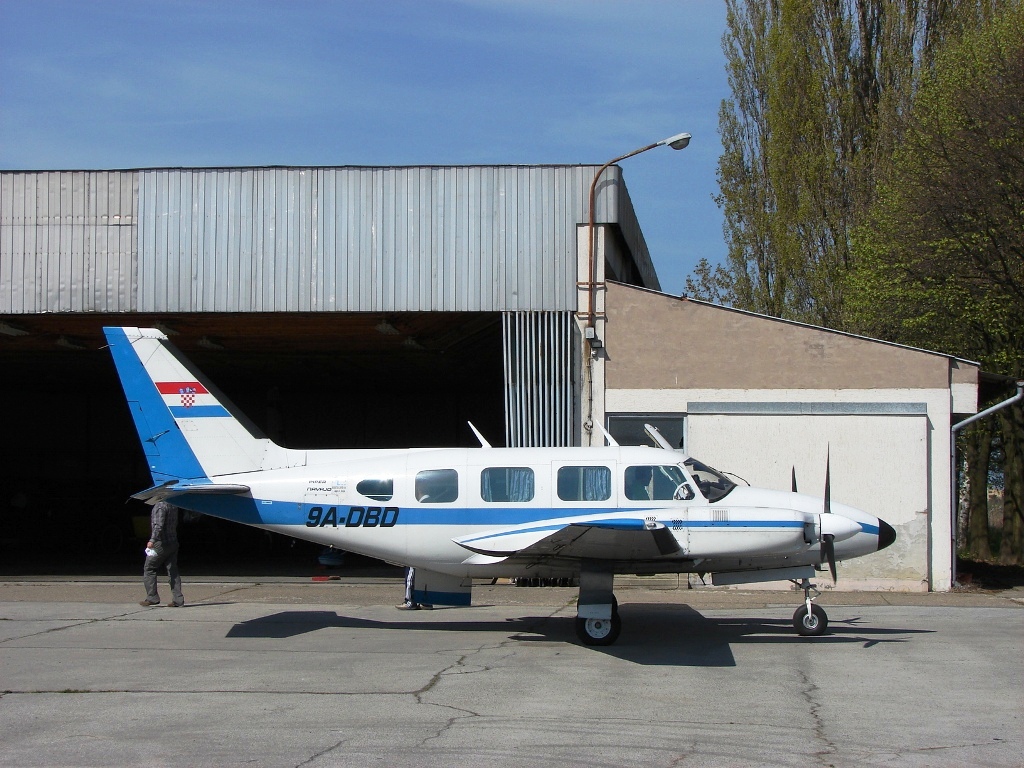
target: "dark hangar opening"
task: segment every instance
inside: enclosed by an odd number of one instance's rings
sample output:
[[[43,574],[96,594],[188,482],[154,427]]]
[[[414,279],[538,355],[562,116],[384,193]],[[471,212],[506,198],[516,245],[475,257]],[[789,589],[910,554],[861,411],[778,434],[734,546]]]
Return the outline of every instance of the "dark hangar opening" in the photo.
[[[101,329],[105,325],[157,326],[246,416],[275,441],[297,448],[472,446],[478,444],[466,421],[472,421],[494,446],[504,443],[502,338],[500,313],[321,313],[313,314],[50,314],[2,318],[25,335],[0,335],[0,393],[9,407],[4,432],[6,458],[0,464],[0,569],[6,573],[111,573],[141,569],[137,518],[148,515],[148,507],[127,497],[152,484]],[[317,550],[246,527],[208,518],[183,530],[182,565],[235,558],[258,560],[265,571],[269,557],[289,558],[313,569]]]

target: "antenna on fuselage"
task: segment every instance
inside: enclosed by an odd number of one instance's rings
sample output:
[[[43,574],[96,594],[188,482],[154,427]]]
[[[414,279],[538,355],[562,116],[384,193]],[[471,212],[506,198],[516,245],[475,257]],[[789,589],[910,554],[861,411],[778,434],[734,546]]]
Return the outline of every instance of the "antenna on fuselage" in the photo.
[[[482,435],[478,430],[471,421],[467,421],[467,423],[477,438],[480,443],[482,448],[491,448],[492,446]]]
[[[644,425],[644,429],[647,435],[661,448],[672,451],[676,449],[661,435],[659,430],[652,425],[645,423]]]
[[[599,422],[597,425],[604,437],[606,441],[609,446],[617,447],[620,445],[603,426]]]

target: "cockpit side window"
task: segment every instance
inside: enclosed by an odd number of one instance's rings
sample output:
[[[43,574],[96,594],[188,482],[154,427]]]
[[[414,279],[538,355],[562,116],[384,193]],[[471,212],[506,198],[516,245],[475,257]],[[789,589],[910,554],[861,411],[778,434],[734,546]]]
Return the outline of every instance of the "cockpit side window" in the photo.
[[[723,474],[691,457],[683,463],[697,484],[701,494],[710,502],[715,502],[723,498],[737,486]]]
[[[378,479],[365,479],[358,482],[356,486],[356,491],[360,494],[368,498],[378,501],[390,501],[393,497],[393,480],[389,478],[387,479]]]
[[[453,469],[433,469],[419,472],[415,478],[414,490],[416,501],[423,503],[448,503],[456,501],[459,495],[458,484],[458,472]]]
[[[671,500],[675,498],[681,498],[676,495],[677,489],[687,481],[680,468],[676,465],[640,465],[627,467],[624,474],[624,494],[628,500]]]

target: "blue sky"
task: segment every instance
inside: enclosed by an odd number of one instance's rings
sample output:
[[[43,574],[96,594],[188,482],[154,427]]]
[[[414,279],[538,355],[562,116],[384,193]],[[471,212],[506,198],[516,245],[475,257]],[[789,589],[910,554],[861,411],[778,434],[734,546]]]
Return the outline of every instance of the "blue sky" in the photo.
[[[725,258],[721,213],[711,198],[717,192],[718,108],[729,92],[720,42],[726,20],[723,0],[20,0],[0,0],[0,169],[60,169],[251,165],[595,164],[685,130],[694,135],[690,147],[680,152],[659,148],[622,162],[624,176],[664,289],[679,294],[694,264],[703,257],[714,263]]]

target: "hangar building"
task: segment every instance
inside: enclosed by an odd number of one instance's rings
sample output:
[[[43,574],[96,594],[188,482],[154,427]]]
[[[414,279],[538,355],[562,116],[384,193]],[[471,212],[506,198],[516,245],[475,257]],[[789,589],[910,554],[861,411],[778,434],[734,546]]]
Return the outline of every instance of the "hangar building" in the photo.
[[[292,447],[475,445],[470,421],[495,445],[587,445],[601,442],[600,424],[621,442],[645,442],[643,423],[654,423],[673,444],[753,484],[788,489],[794,472],[802,490],[821,494],[829,456],[833,496],[893,523],[898,543],[873,557],[839,565],[842,587],[943,590],[951,588],[950,426],[956,415],[976,412],[980,370],[968,361],[662,294],[619,167],[608,168],[597,185],[591,229],[588,193],[599,166],[553,166],[200,168],[0,173],[0,388],[8,409],[0,483],[0,547],[25,551],[62,539],[69,526],[95,537],[97,556],[123,547],[125,498],[150,482],[102,335],[103,325],[158,326],[273,439]]]

